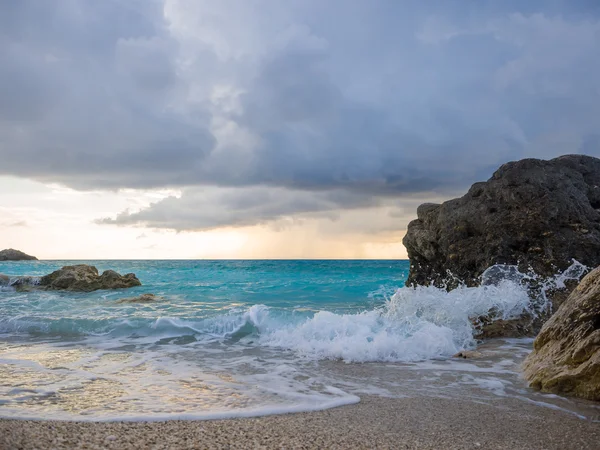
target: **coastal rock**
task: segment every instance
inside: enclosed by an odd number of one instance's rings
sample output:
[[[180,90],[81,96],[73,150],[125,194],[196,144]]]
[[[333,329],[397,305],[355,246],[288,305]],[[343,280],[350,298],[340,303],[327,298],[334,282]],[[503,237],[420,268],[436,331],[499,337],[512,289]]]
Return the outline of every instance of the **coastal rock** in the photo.
[[[9,286],[16,289],[18,291],[26,291],[32,289],[39,284],[39,277],[29,276],[9,276],[4,274],[0,274],[0,286]]]
[[[538,320],[534,320],[530,315],[524,315],[514,319],[502,319],[486,317],[481,317],[474,321],[474,338],[481,340],[500,338],[508,338],[533,337],[540,328],[542,324]]]
[[[67,266],[41,278],[40,283],[41,288],[49,290],[63,290],[88,292],[101,289],[119,289],[140,286],[141,284],[137,277],[133,273],[129,273],[123,276],[112,270],[108,270],[99,275],[95,266],[81,265]]]
[[[39,287],[40,281],[40,277],[30,276],[18,276],[14,277],[10,277],[9,286],[13,288],[19,292],[27,292],[35,289]]]
[[[10,248],[11,249],[0,250],[0,261],[11,261],[32,260],[37,260],[37,258],[33,256],[26,254],[23,252]]]
[[[163,300],[163,297],[160,297],[153,294],[145,293],[147,294],[141,294],[140,296],[120,299],[115,303],[148,303]]]
[[[600,400],[600,266],[586,276],[557,311],[545,324],[534,342],[534,349],[524,362],[524,374],[531,387],[552,393],[575,396],[592,400]]]
[[[135,274],[131,273],[121,275],[115,271],[111,270],[106,270],[101,274],[100,279],[100,289],[120,289],[133,287],[137,286],[141,286],[141,282],[138,279]]]
[[[594,267],[600,264],[600,159],[582,155],[569,155],[549,160],[527,159],[502,165],[487,182],[475,183],[463,197],[438,204],[423,204],[417,210],[418,218],[410,223],[403,242],[407,249],[411,265],[407,282],[409,286],[434,284],[441,287],[452,288],[461,283],[471,286],[478,285],[483,271],[496,264],[518,265],[523,272],[530,269],[544,277],[550,277],[570,266],[574,259],[585,265]]]
[[[477,351],[473,351],[464,350],[458,353],[454,355],[452,356],[456,358],[471,359],[477,359],[483,357],[483,354]]]

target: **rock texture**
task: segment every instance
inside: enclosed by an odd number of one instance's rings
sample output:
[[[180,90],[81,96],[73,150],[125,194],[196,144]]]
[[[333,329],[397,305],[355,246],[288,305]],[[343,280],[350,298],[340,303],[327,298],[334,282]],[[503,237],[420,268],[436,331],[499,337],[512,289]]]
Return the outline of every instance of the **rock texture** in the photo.
[[[531,268],[541,276],[551,276],[569,266],[573,259],[592,267],[600,265],[600,159],[582,155],[567,155],[549,161],[529,159],[508,163],[499,168],[487,182],[475,183],[463,197],[438,204],[422,204],[417,211],[418,218],[410,223],[404,241],[412,265],[406,285],[434,285],[452,288],[459,282],[476,286],[483,271],[495,264],[514,264],[523,269]],[[456,278],[448,281],[448,271]]]
[[[484,317],[480,317],[474,320],[474,337],[479,340],[483,340],[499,338],[511,338],[534,337],[541,327],[541,320],[532,318],[530,315],[526,314],[514,319],[500,319],[496,318],[491,315]]]
[[[147,294],[141,294],[140,296],[128,298],[124,298],[117,301],[116,303],[148,303],[163,300],[163,297],[160,297],[153,294],[145,293]]]
[[[600,400],[600,269],[599,267],[585,277],[553,316],[545,324],[534,342],[534,351],[529,355],[524,364],[525,376],[531,386],[542,391],[565,395],[570,395],[593,400]]]
[[[81,265],[67,266],[41,278],[39,284],[42,289],[53,290],[61,290],[89,292],[101,289],[119,289],[139,286],[142,284],[132,272],[125,275],[121,275],[112,270],[108,270],[99,275],[95,266]]]
[[[35,256],[28,255],[18,250],[10,248],[11,249],[0,250],[0,261],[11,261],[32,260],[37,260]]]

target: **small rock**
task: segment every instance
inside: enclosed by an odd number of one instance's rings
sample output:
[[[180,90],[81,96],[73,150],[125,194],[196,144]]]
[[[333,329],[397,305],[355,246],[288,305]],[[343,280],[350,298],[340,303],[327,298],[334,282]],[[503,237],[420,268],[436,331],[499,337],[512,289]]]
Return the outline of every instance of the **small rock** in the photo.
[[[145,303],[159,301],[165,299],[162,297],[160,297],[153,294],[149,294],[148,293],[135,297],[119,299],[116,303],[122,304],[120,303]]]
[[[463,350],[463,351],[456,353],[458,354],[453,355],[453,357],[467,359],[475,359],[483,357],[483,354],[479,352],[475,351],[473,351]]]

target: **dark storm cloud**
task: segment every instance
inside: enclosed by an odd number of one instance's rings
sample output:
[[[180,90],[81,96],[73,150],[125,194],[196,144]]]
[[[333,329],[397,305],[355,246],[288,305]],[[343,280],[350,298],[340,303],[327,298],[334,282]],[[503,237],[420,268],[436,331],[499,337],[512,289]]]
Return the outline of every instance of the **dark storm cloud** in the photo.
[[[600,156],[598,133],[600,125],[600,11],[596,2],[576,1],[434,1],[247,1],[135,0],[123,1],[59,0],[47,3],[32,0],[0,3],[0,174],[20,176],[87,189],[183,187],[183,197],[164,200],[144,212],[125,214],[104,223],[146,223],[169,228],[169,217],[187,217],[185,226],[171,224],[173,228],[197,229],[232,224],[258,223],[295,213],[321,212],[354,207],[354,203],[326,198],[333,192],[370,198],[368,205],[377,205],[384,198],[429,191],[448,194],[487,177],[502,162],[529,156],[546,158],[579,152]],[[243,189],[263,192],[262,207],[234,207],[212,219],[192,214],[193,209],[216,210],[222,199],[212,195],[213,207],[208,206],[201,187],[222,189],[252,205]]]

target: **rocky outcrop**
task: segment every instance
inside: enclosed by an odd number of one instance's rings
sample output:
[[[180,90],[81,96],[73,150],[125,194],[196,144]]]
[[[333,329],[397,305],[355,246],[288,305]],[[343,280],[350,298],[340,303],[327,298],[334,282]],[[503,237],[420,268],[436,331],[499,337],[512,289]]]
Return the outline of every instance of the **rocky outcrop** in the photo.
[[[125,275],[121,275],[112,270],[108,270],[99,275],[98,271],[95,266],[83,265],[66,266],[48,275],[42,277],[39,282],[39,288],[49,290],[63,290],[88,292],[103,289],[120,289],[133,287],[142,285],[134,273],[129,273]]]
[[[529,159],[508,163],[499,168],[487,182],[475,183],[463,197],[438,204],[422,204],[417,211],[418,218],[410,223],[404,241],[411,264],[407,285],[434,285],[452,288],[458,284],[477,285],[483,272],[494,264],[516,264],[524,271],[531,269],[540,275],[549,277],[569,266],[574,259],[585,265],[594,267],[600,265],[600,159],[582,155],[567,155],[549,161]]]
[[[32,260],[37,260],[35,256],[28,255],[18,250],[10,248],[11,249],[0,250],[0,261],[11,261]]]
[[[149,303],[159,301],[165,299],[162,297],[160,297],[153,294],[145,293],[147,294],[141,294],[140,296],[128,298],[124,298],[117,301],[116,303],[120,304],[123,303]]]
[[[524,365],[524,374],[531,387],[544,391],[564,395],[570,395],[593,400],[600,400],[600,268],[597,268],[584,278],[558,310],[545,324],[534,342],[534,350],[526,359]]]

